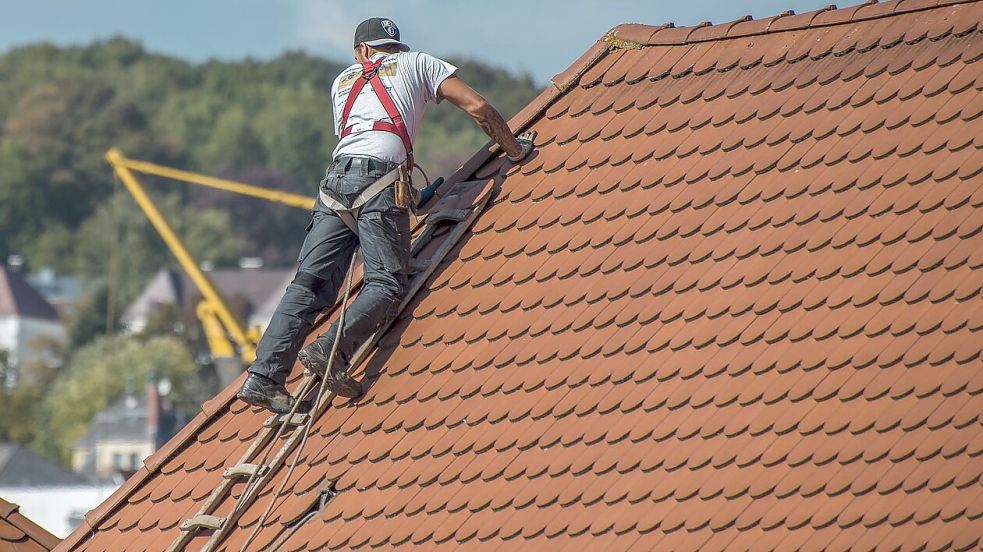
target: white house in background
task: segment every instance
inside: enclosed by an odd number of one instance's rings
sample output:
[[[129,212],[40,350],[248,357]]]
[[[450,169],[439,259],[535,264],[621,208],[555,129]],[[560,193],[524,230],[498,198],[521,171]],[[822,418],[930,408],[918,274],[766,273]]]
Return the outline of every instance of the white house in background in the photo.
[[[0,442],[0,496],[9,501],[20,505],[20,512],[61,539],[67,536],[82,520],[87,511],[97,506],[117,489],[122,479],[96,484],[55,464],[43,457],[17,444]]]
[[[73,443],[71,463],[73,471],[90,479],[102,481],[127,478],[141,467],[145,458],[153,453],[176,433],[187,422],[187,418],[177,411],[166,393],[162,394],[158,385],[148,384],[143,394],[128,393],[95,416],[86,433]]]
[[[0,348],[9,352],[11,361],[15,369],[33,361],[54,361],[39,344],[47,339],[62,342],[66,339],[66,331],[56,311],[23,277],[20,273],[7,267],[0,266]],[[2,382],[11,385],[14,381]]]

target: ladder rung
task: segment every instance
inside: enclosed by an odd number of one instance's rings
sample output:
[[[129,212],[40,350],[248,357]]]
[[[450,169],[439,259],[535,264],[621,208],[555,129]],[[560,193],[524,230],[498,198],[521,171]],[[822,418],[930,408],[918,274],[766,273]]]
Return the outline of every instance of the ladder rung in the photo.
[[[286,423],[288,425],[299,426],[305,424],[309,415],[305,413],[296,413],[289,417],[285,414],[281,414],[270,416],[264,423],[264,427],[274,427],[280,424]]]
[[[189,531],[204,528],[213,530],[217,530],[221,529],[227,519],[223,517],[205,514],[201,514],[191,518],[182,523],[181,528],[182,531]]]
[[[240,477],[250,477],[254,475],[261,475],[266,472],[266,467],[262,467],[256,464],[244,463],[226,469],[223,473],[223,478],[228,479],[232,479]]]

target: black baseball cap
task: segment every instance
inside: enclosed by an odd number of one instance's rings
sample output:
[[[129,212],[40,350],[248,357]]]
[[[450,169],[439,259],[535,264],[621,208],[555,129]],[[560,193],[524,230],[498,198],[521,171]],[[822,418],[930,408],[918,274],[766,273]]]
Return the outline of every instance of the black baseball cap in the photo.
[[[400,41],[400,33],[398,28],[392,20],[385,18],[370,18],[360,23],[355,30],[354,39],[354,47],[363,42],[370,46],[378,46],[390,44],[397,45],[400,51],[405,52],[410,50],[409,46]]]

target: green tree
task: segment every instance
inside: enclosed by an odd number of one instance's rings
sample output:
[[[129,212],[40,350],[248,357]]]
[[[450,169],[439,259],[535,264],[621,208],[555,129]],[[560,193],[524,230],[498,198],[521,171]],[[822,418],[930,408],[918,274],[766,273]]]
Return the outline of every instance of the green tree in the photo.
[[[122,192],[113,199],[117,206],[106,203],[79,228],[75,242],[75,271],[93,281],[106,281],[113,288],[115,305],[125,305],[137,295],[150,277],[163,267],[176,267],[177,263],[159,235],[128,194]],[[155,204],[190,251],[200,261],[211,261],[217,266],[228,266],[235,263],[241,254],[242,243],[228,213],[217,209],[183,209],[181,196],[175,192],[163,195],[153,194]],[[114,269],[109,281],[111,265]]]
[[[334,136],[330,117],[325,117],[325,113],[330,113],[330,104],[323,92],[308,85],[303,85],[298,88],[277,90],[261,112],[257,113],[254,124],[260,131],[259,135],[268,154],[268,165],[278,169],[284,169],[302,181],[310,183],[309,192],[314,193],[314,183],[319,180],[330,159],[332,151],[337,142]]]
[[[107,216],[112,194],[112,174],[102,158],[107,147],[119,146],[130,156],[213,174],[281,174],[279,180],[262,184],[313,192],[337,140],[333,133],[329,93],[332,80],[350,60],[340,63],[293,51],[270,61],[212,62],[197,65],[145,51],[139,43],[118,37],[83,46],[63,47],[41,44],[12,49],[0,57],[0,256],[25,252],[32,266],[50,266],[72,273],[73,266],[94,281],[107,277]],[[447,104],[432,108],[419,133],[416,150],[418,162],[434,177],[450,172],[487,139],[468,117]],[[461,75],[509,117],[537,93],[537,88],[528,76],[514,76],[507,71],[469,60],[453,60],[461,69]],[[235,232],[241,249],[285,265],[293,260],[284,250],[296,248],[284,242],[294,234],[264,228],[259,232]],[[171,263],[169,256],[158,247],[136,249],[150,240],[129,226],[139,237],[121,237],[121,251],[137,259],[136,268],[121,276],[140,276]],[[199,216],[189,205],[196,194],[180,191],[169,215]],[[224,248],[227,239],[206,240],[206,248]],[[229,255],[204,252],[204,257],[228,259]],[[260,205],[254,211],[270,210],[270,205]]]
[[[6,389],[8,385],[14,378],[14,369],[10,357],[10,353],[8,350],[0,348],[0,390]]]
[[[20,385],[8,391],[0,391],[0,441],[8,441],[26,445],[32,443],[37,434],[37,406],[42,399],[42,394],[39,388],[33,385]]]
[[[18,367],[14,366],[8,351],[0,349],[0,441],[11,441],[26,445],[30,444],[36,437],[39,430],[38,418],[45,390],[49,388],[58,373],[58,369],[44,362],[33,362],[23,363]],[[64,351],[52,344],[41,344],[52,348],[52,352],[60,354]]]
[[[68,351],[77,351],[99,337],[107,335],[107,330],[115,331],[119,329],[120,305],[114,305],[113,321],[110,325],[107,318],[109,314],[109,289],[104,281],[88,294],[76,307],[74,314],[69,320],[67,329],[68,337]]]
[[[213,130],[208,140],[200,149],[199,159],[204,165],[216,167],[220,170],[225,170],[231,167],[242,167],[261,166],[265,163],[266,152],[243,109],[237,106],[233,106],[222,113],[217,119]]]
[[[94,416],[123,394],[128,389],[142,389],[147,383],[167,378],[172,384],[172,395],[179,406],[186,410],[192,410],[204,400],[198,380],[199,369],[187,347],[177,338],[160,336],[144,340],[138,337],[118,336],[98,339],[71,355],[64,371],[45,398],[42,408],[47,427],[37,435],[37,446],[51,456],[64,460],[73,441],[82,436]]]
[[[238,232],[234,230],[231,217],[228,212],[215,209],[204,209],[206,210],[182,211],[180,216],[175,217],[175,228],[190,251],[201,261],[207,261],[217,266],[229,266],[235,264],[242,253],[241,242],[238,236]]]
[[[0,140],[0,257],[4,258],[11,253],[23,250],[40,230],[42,224],[36,214],[43,209],[44,202],[44,190],[35,184],[46,172],[46,163],[44,159],[32,156],[26,146],[13,140]]]

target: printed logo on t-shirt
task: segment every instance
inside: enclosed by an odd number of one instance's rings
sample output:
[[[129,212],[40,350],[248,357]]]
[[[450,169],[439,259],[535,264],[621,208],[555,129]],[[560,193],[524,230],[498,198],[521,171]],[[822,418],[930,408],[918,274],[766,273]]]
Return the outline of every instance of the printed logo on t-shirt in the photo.
[[[339,92],[350,88],[355,81],[362,76],[362,66],[356,65],[343,72],[339,80],[338,87]],[[390,57],[384,60],[377,73],[381,77],[392,77],[396,75],[397,71],[397,61],[395,57]]]
[[[408,52],[383,56],[373,56],[374,62],[384,58],[378,73],[382,78],[382,82],[403,118],[411,139],[415,136],[423,117],[427,103],[436,103],[438,91],[442,81],[457,71],[457,67],[421,52]],[[366,156],[397,163],[403,161],[406,155],[405,147],[397,135],[390,132],[374,131],[375,123],[380,121],[389,122],[390,117],[369,84],[365,82],[359,99],[353,102],[346,126],[358,125],[359,132],[349,131],[346,136],[340,139],[332,155],[336,157],[343,155]],[[361,77],[362,67],[358,64],[354,64],[341,73],[332,85],[332,105],[334,116],[334,131],[340,136],[344,131],[339,120],[349,99],[353,84]]]
[[[391,37],[395,37],[398,31],[397,27],[392,21],[387,19],[382,19],[381,24],[385,32]]]

